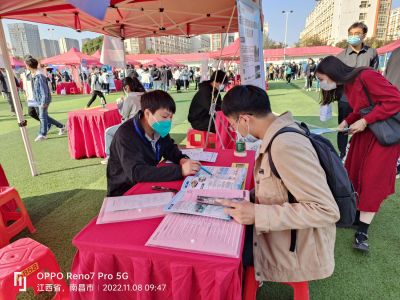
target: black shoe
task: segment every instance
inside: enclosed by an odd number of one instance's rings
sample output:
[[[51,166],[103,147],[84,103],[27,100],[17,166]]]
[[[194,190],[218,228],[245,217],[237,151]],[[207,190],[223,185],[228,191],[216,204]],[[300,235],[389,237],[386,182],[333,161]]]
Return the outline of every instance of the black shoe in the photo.
[[[355,235],[355,241],[353,244],[353,249],[356,249],[364,252],[368,252],[369,250],[369,244],[367,243],[368,237],[368,235],[362,232],[356,232]]]

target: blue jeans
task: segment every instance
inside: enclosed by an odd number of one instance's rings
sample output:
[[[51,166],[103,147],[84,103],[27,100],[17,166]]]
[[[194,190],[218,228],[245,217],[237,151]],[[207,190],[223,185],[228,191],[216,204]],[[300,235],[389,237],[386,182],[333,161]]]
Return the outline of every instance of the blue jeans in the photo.
[[[39,134],[43,136],[46,136],[49,128],[49,125],[53,125],[59,128],[63,128],[64,125],[50,117],[49,118],[48,111],[48,106],[47,108],[43,108],[42,104],[41,106],[40,104],[39,109],[40,129]]]
[[[111,143],[116,132],[121,125],[122,124],[118,124],[107,128],[105,131],[105,149],[106,157],[109,158],[110,156],[110,149]]]

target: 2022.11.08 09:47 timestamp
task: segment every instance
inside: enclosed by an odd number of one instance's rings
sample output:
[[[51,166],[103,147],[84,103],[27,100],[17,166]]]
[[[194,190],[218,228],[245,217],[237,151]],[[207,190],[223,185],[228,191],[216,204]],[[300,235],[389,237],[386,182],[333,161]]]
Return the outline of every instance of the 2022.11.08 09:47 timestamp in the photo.
[[[104,291],[111,292],[109,291],[116,292],[122,292],[126,291],[133,292],[162,292],[166,290],[166,284],[103,284],[102,286],[102,290]]]

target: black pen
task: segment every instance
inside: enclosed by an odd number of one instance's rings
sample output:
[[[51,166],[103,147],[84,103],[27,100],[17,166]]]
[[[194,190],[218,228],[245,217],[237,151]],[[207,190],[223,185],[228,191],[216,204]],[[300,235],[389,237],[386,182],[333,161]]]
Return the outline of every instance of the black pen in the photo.
[[[152,190],[162,191],[169,192],[177,193],[178,191],[177,189],[165,187],[159,186],[152,186]]]

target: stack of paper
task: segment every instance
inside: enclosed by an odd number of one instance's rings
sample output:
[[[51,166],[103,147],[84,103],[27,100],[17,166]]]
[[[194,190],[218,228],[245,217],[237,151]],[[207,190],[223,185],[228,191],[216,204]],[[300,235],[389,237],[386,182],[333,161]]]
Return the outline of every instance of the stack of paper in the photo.
[[[167,193],[156,193],[140,195],[136,195],[116,197],[111,197],[105,198],[99,215],[96,224],[101,224],[127,221],[144,219],[158,217],[165,215],[163,207],[171,201],[174,195],[173,193],[169,192]]]
[[[243,236],[244,226],[235,222],[231,222],[218,219],[191,215],[169,214],[163,220],[147,242],[145,246],[152,246],[192,252],[196,252],[214,255],[239,258],[240,254],[240,249]]]

